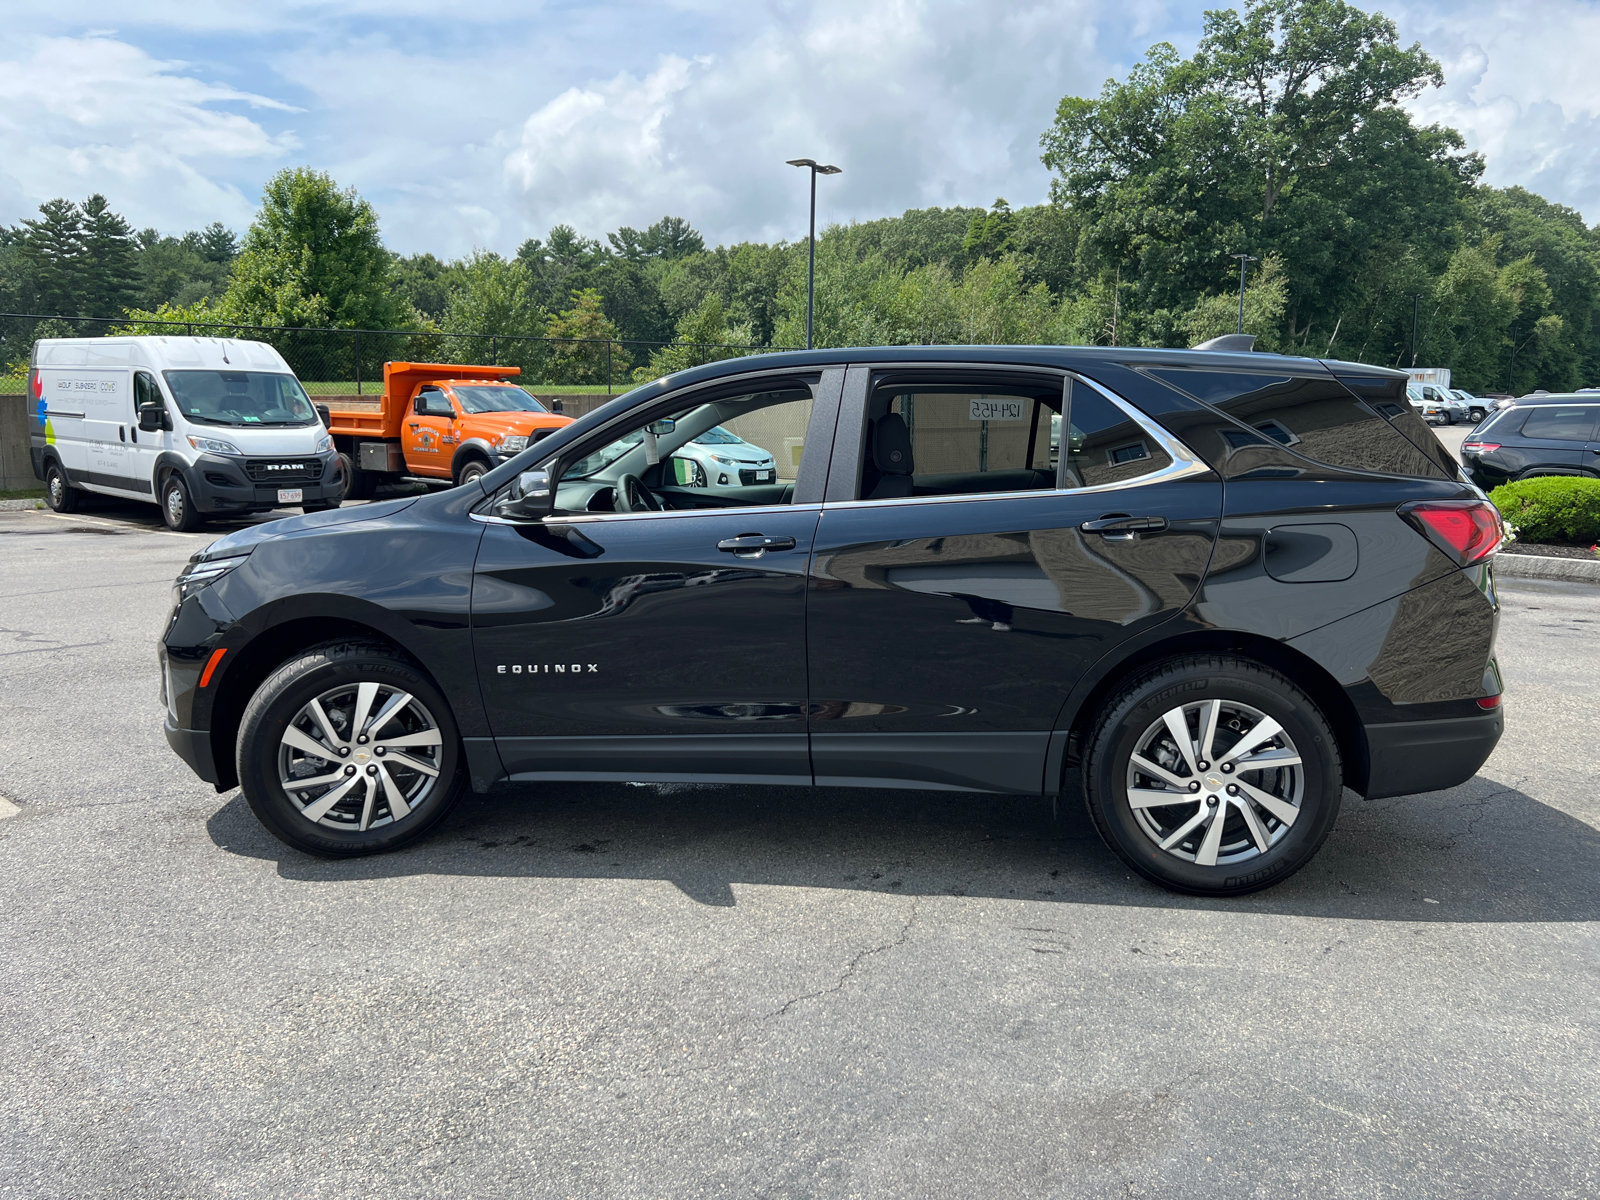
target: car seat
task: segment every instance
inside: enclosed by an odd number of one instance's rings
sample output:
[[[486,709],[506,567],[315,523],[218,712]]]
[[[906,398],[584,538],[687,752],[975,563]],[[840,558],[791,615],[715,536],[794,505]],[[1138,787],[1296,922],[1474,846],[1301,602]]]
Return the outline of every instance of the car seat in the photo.
[[[914,461],[909,430],[903,416],[897,413],[890,413],[874,422],[872,444],[872,466],[879,477],[863,498],[872,499],[908,497],[913,494],[913,481]]]

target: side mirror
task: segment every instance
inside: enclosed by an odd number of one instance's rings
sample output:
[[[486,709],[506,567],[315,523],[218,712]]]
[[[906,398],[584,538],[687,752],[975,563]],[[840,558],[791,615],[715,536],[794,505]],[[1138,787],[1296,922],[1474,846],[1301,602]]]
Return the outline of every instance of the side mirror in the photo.
[[[508,496],[496,506],[496,515],[517,523],[537,523],[552,511],[554,503],[554,491],[548,469],[536,469],[521,472],[511,486]]]
[[[646,428],[648,433],[657,436],[662,436],[674,432],[676,423],[672,417],[651,422]]]
[[[160,431],[163,427],[170,428],[170,423],[165,420],[166,416],[164,408],[160,403],[147,401],[139,406],[138,413],[138,425],[141,430],[147,432]]]
[[[331,414],[329,406],[322,404],[318,404],[314,406],[318,416],[325,428],[331,427]]]
[[[562,399],[558,397],[551,400],[551,411],[556,414],[564,413]]]

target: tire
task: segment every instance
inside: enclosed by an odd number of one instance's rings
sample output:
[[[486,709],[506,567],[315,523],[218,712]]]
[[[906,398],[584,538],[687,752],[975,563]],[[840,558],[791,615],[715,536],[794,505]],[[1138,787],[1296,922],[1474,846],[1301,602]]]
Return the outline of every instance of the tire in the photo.
[[[1469,412],[1470,419],[1476,424],[1481,423],[1484,419],[1486,415],[1486,410],[1479,408],[1472,408]]]
[[[340,500],[361,500],[370,499],[375,492],[379,481],[377,474],[360,469],[349,454],[341,452],[339,458],[343,480],[346,482]]]
[[[52,459],[46,467],[45,479],[46,502],[53,511],[64,514],[69,514],[77,511],[82,495],[81,491],[71,485],[62,466]]]
[[[172,472],[162,484],[159,505],[163,520],[169,529],[180,532],[192,532],[204,524],[204,516],[196,511],[186,485],[178,472]]]
[[[406,656],[389,646],[367,643],[332,643],[306,650],[280,667],[258,687],[242,718],[236,752],[238,778],[251,809],[268,830],[288,845],[322,857],[350,857],[392,850],[423,837],[441,822],[463,793],[466,779],[458,731],[445,696]],[[385,732],[390,740],[406,737],[405,749],[382,754],[385,738],[365,742],[349,736],[364,695],[368,703],[368,722],[394,697],[409,696],[375,732]],[[406,761],[430,765],[436,774],[397,765],[397,753]],[[286,778],[320,781],[303,789],[285,788]],[[310,705],[320,701],[330,723],[321,725]],[[306,751],[318,748],[330,750],[325,760]]]
[[[472,459],[461,466],[456,474],[455,485],[459,487],[475,481],[488,473],[491,469],[488,464],[480,459]]]
[[[1310,698],[1287,677],[1258,663],[1234,657],[1203,655],[1172,658],[1143,670],[1107,702],[1098,717],[1084,764],[1084,790],[1091,816],[1104,842],[1134,871],[1172,890],[1197,895],[1240,896],[1280,883],[1311,860],[1333,827],[1342,798],[1342,773],[1337,745],[1327,722]],[[1190,743],[1196,771],[1180,753],[1165,717],[1178,711],[1197,741],[1214,701],[1218,718],[1212,743],[1217,762],[1201,759]],[[1234,745],[1247,746],[1241,761],[1261,761],[1266,754],[1297,761],[1282,766],[1227,770]],[[1249,744],[1262,719],[1274,721],[1278,732],[1256,747]],[[1172,805],[1150,804],[1151,797],[1169,792],[1177,798]],[[1159,772],[1146,771],[1133,762],[1135,751]]]

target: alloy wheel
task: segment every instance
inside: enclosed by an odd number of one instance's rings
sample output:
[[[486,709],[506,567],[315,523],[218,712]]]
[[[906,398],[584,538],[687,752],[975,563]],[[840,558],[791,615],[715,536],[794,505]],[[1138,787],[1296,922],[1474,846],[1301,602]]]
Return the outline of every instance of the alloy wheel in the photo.
[[[345,831],[363,831],[405,820],[439,788],[443,740],[436,720],[414,695],[396,686],[371,682],[340,684],[306,703],[288,724],[279,744],[280,785],[307,821]]]
[[[1211,699],[1191,702],[1167,711],[1141,734],[1129,759],[1126,781],[1128,801],[1140,830],[1166,854],[1203,866],[1229,865],[1263,855],[1282,839],[1299,816],[1305,781],[1301,757],[1279,722],[1254,707],[1231,700]]]

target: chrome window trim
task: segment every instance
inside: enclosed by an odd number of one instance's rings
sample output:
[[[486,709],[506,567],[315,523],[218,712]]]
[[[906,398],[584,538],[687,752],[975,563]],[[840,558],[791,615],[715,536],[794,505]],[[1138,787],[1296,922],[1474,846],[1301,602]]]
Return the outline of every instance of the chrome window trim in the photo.
[[[667,510],[624,513],[586,513],[554,515],[538,522],[513,521],[502,517],[475,512],[469,513],[471,519],[487,524],[518,526],[541,524],[547,527],[651,519],[758,514],[820,512],[823,506],[817,503],[798,505],[734,506],[691,510]]]
[[[1212,468],[1201,461],[1180,442],[1145,414],[1097,382],[1073,371],[1056,368],[1035,368],[1064,376],[1093,389],[1125,414],[1171,458],[1169,466],[1126,480],[1077,488],[1051,488],[979,493],[959,493],[933,496],[884,498],[875,500],[836,501],[822,505],[828,510],[849,508],[891,506],[1098,494],[1171,481],[1212,473]]]

